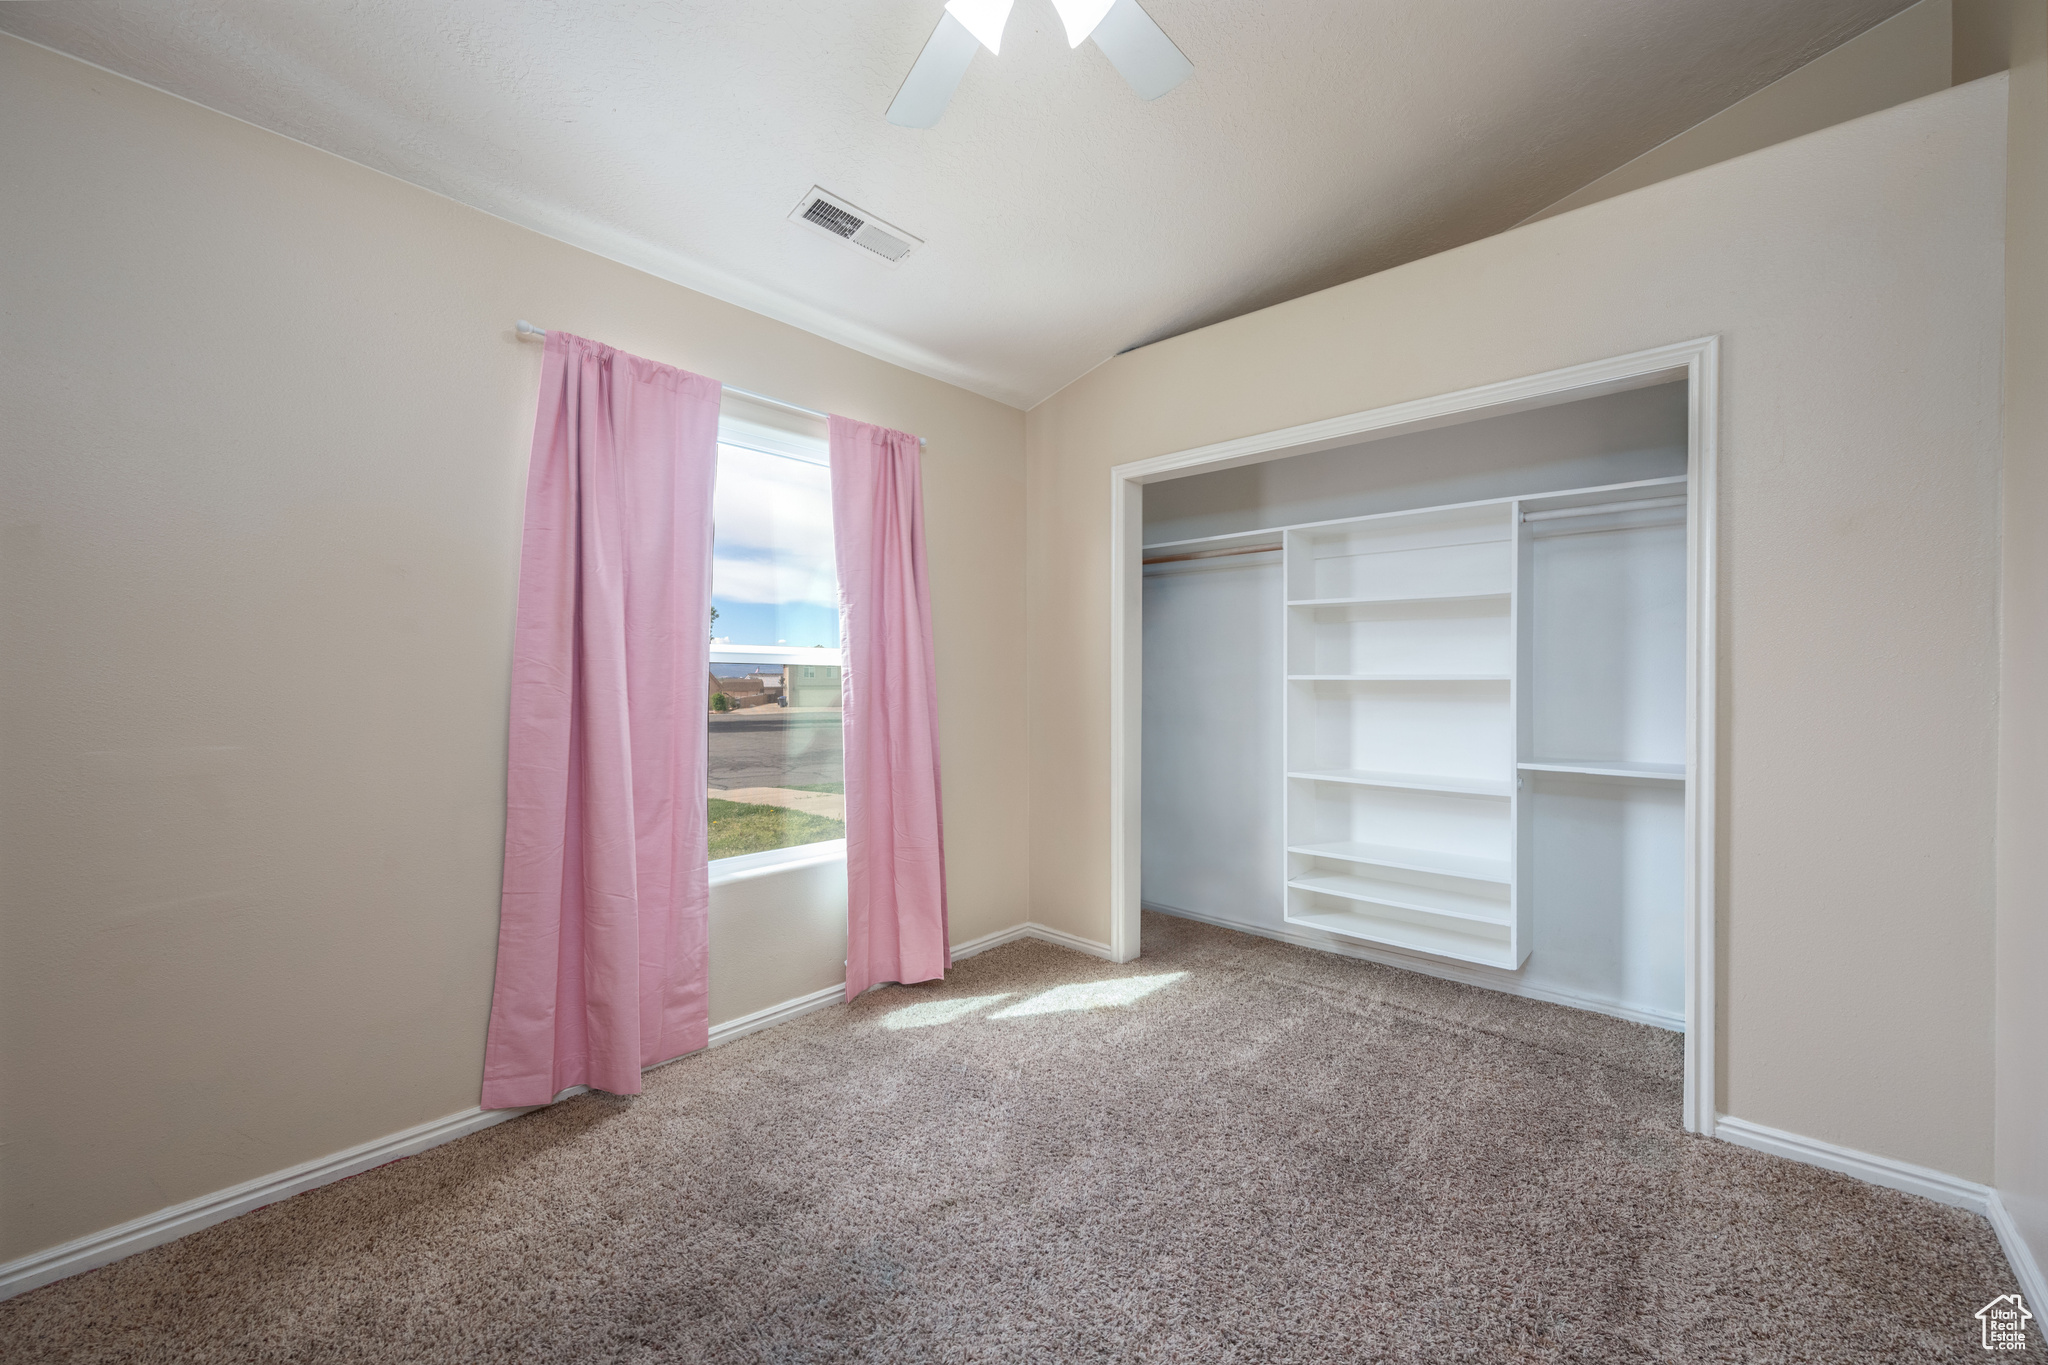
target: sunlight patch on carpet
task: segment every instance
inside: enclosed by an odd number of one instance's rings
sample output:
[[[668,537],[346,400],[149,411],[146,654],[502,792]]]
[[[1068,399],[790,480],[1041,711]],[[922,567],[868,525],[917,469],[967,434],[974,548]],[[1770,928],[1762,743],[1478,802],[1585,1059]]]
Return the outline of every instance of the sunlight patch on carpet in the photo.
[[[1186,975],[1185,971],[1090,982],[1074,983],[1057,987],[990,1015],[995,1019],[1015,1018],[1061,1012],[1128,1006]]]
[[[923,1002],[894,1011],[880,1021],[884,1028],[896,1030],[926,1027],[951,1022],[991,1004],[1010,998],[1013,992],[957,998]]]

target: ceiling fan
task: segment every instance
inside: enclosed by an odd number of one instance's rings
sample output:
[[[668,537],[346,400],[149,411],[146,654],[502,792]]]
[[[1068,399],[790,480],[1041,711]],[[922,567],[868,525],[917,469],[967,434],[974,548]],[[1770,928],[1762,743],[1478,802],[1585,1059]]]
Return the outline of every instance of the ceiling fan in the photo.
[[[926,129],[937,124],[979,46],[996,54],[1014,0],[947,0],[945,11],[887,112],[889,123]],[[1091,38],[1143,100],[1158,99],[1192,75],[1194,67],[1136,0],[1053,0],[1072,48]]]

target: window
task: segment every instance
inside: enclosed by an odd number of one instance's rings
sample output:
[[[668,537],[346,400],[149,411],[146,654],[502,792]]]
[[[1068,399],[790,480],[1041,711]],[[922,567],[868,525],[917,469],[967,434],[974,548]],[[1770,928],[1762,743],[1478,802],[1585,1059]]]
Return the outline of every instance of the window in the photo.
[[[710,857],[715,861],[843,840],[845,834],[840,701],[840,639],[827,449],[820,423],[794,420],[727,395],[721,421],[715,519],[708,784]]]

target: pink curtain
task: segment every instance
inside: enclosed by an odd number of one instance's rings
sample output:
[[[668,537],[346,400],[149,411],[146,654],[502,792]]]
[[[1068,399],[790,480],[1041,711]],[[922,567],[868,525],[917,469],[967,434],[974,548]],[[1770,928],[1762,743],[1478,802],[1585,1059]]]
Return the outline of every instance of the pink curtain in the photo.
[[[918,440],[913,436],[832,416],[829,425],[834,531],[841,603],[849,928],[846,994],[849,1001],[876,982],[910,983],[942,977],[950,961],[945,885],[933,652],[928,595]]]
[[[499,947],[481,1101],[485,1109],[543,1104],[573,1084],[638,1094],[642,1068],[705,1046],[708,879],[706,832],[706,726],[713,497],[720,384],[559,331],[548,332],[526,501],[511,688],[506,839]]]

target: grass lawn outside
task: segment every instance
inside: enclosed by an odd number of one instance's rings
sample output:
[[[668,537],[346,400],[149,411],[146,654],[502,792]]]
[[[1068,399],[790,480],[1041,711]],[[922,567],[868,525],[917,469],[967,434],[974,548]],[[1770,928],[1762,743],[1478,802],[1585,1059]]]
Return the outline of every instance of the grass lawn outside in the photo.
[[[846,836],[843,821],[778,807],[709,799],[709,857],[714,860],[775,849],[842,839]],[[837,783],[795,790],[839,790]]]

